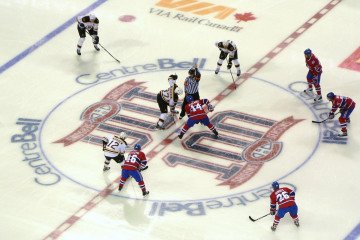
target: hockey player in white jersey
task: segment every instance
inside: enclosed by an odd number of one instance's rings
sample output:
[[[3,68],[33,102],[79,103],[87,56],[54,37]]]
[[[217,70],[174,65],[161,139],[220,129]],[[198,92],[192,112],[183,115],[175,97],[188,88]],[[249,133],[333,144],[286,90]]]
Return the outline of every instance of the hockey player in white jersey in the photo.
[[[219,57],[217,64],[216,71],[215,69],[215,74],[218,74],[219,72],[223,62],[229,54],[229,60],[227,65],[227,69],[231,69],[233,61],[237,70],[237,76],[240,77],[241,72],[240,68],[240,64],[238,60],[238,56],[236,44],[232,41],[230,40],[226,40],[224,41],[216,42],[215,44],[219,49],[221,51]]]
[[[77,54],[81,56],[81,49],[86,37],[86,31],[88,31],[88,32],[92,38],[93,43],[94,47],[97,51],[100,51],[100,48],[98,46],[99,41],[98,32],[98,28],[99,22],[98,18],[94,15],[92,14],[88,14],[90,15],[80,16],[77,19],[78,26],[77,24],[77,29],[80,37],[78,41],[77,48]]]
[[[105,159],[103,171],[106,171],[110,169],[109,165],[111,160],[112,159],[118,163],[121,163],[124,159],[124,155],[127,144],[125,140],[127,138],[127,134],[125,132],[121,132],[119,136],[115,135],[113,136],[111,135],[103,138],[103,148]]]
[[[168,116],[168,106],[170,107],[170,111],[171,115],[175,115],[179,112],[175,110],[175,108],[177,103],[180,95],[184,92],[183,91],[176,83],[178,76],[175,74],[168,76],[169,88],[160,91],[157,95],[157,102],[161,113],[158,121],[156,127],[158,129],[164,129],[164,124]]]

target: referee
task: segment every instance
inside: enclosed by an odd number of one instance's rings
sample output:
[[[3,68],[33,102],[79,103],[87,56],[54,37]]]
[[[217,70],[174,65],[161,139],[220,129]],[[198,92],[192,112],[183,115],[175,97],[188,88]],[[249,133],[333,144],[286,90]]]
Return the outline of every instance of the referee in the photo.
[[[200,99],[199,92],[199,82],[201,78],[201,74],[198,69],[196,64],[195,66],[193,67],[188,71],[189,75],[185,80],[184,85],[185,92],[185,96],[183,101],[182,108],[179,118],[180,119],[182,119],[185,115],[185,107],[187,103],[186,98],[186,96],[190,95],[193,97],[194,101]]]

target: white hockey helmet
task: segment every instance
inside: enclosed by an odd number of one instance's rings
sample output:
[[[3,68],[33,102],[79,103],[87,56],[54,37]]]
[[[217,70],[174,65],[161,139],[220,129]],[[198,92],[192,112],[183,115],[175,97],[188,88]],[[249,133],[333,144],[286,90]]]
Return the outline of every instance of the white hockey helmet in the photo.
[[[119,136],[121,140],[122,138],[124,141],[127,137],[127,134],[125,132],[121,132]]]
[[[90,21],[94,21],[96,18],[96,16],[95,15],[91,13],[92,14],[89,14]]]
[[[182,95],[183,94],[183,90],[179,87],[177,87],[174,92],[179,95]]]

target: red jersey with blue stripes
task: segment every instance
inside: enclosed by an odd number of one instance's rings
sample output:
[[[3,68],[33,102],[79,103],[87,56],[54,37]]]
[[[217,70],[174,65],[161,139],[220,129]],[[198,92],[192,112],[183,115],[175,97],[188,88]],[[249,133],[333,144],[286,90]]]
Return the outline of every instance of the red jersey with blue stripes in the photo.
[[[209,104],[209,100],[207,99],[200,99],[187,104],[185,107],[185,110],[188,115],[189,119],[198,120],[207,117],[207,115],[205,111],[202,106],[205,104]]]
[[[286,208],[295,205],[295,192],[292,190],[286,187],[282,187],[284,188],[279,188],[279,189],[271,193],[270,197],[271,203],[271,208],[274,209],[276,208],[276,204],[280,205],[279,206],[279,208]]]
[[[322,66],[320,62],[314,54],[311,54],[311,57],[308,59],[305,58],[306,65],[311,73],[316,76],[321,73],[322,73]]]
[[[334,113],[338,108],[347,110],[348,109],[355,107],[355,103],[351,98],[342,96],[335,95],[334,99],[332,101],[332,107],[331,112]]]
[[[128,156],[124,162],[122,169],[129,170],[138,170],[145,167],[147,163],[147,160],[145,155],[142,151],[134,150],[128,154]]]

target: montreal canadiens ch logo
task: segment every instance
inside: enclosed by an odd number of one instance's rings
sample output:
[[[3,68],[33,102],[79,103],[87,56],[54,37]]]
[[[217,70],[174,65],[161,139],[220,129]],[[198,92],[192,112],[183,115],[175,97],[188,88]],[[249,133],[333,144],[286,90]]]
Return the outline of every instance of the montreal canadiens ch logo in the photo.
[[[71,129],[60,138],[52,142],[60,144],[65,148],[78,144],[84,144],[92,146],[101,151],[102,141],[103,136],[110,134],[117,134],[122,131],[128,132],[130,146],[137,143],[142,145],[145,152],[149,152],[151,162],[161,160],[171,169],[181,166],[189,171],[201,171],[206,174],[215,174],[214,184],[220,186],[228,186],[228,189],[236,189],[251,179],[267,164],[278,157],[283,148],[282,135],[293,126],[304,119],[296,119],[292,116],[288,116],[280,120],[275,120],[238,111],[216,109],[210,120],[215,124],[221,135],[219,139],[213,139],[210,132],[205,129],[191,133],[183,139],[179,150],[160,148],[162,141],[153,147],[153,134],[158,134],[155,125],[159,112],[156,101],[156,93],[149,91],[146,83],[131,79],[116,86],[104,93],[101,100],[84,107],[80,113],[81,124]],[[175,132],[180,126],[174,127],[175,121],[168,121],[164,127]],[[219,159],[222,161],[209,161],[208,158]],[[157,156],[160,151],[164,152],[159,159]],[[100,170],[101,162],[97,162]],[[148,145],[154,149],[147,149]]]

